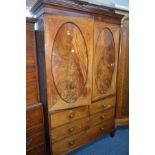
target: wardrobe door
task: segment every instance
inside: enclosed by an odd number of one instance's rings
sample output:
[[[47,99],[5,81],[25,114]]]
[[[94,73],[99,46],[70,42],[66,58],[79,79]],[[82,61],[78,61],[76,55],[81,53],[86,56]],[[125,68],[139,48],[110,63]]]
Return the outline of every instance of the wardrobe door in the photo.
[[[94,41],[93,70],[93,95],[92,99],[95,100],[97,100],[105,97],[111,95],[115,95],[116,93],[116,83],[117,65],[117,60],[118,56],[117,55],[118,51],[119,35],[119,29],[118,25],[103,23],[105,22],[100,22],[96,21],[94,27]]]
[[[46,70],[47,83],[48,105],[49,111],[52,110],[65,109],[79,106],[83,105],[87,105],[91,103],[91,96],[92,70],[91,72],[92,64],[92,57],[93,35],[93,22],[91,18],[80,17],[57,15],[45,15],[45,43],[46,47],[45,48]]]

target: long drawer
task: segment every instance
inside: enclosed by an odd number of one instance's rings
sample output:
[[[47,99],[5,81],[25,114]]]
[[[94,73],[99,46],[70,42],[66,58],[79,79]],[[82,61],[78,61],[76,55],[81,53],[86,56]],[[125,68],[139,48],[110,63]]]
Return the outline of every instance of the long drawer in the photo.
[[[111,131],[114,129],[114,120],[109,120],[105,122],[104,122],[101,124],[84,131],[79,133],[74,136],[70,137],[60,141],[53,144],[52,145],[53,154],[56,155],[61,155],[67,152],[72,150],[73,149],[78,147],[91,141],[92,140],[93,140],[98,137],[101,136],[101,135]]]
[[[62,126],[55,128],[51,131],[51,135],[52,143],[53,143],[67,137],[72,136],[75,134],[87,129],[89,126],[89,117],[85,117],[87,118],[83,118],[72,122],[64,125],[65,126]]]
[[[89,110],[90,114],[95,114],[95,113],[103,111],[115,106],[115,96],[111,97],[110,97],[96,102],[89,105]]]
[[[92,126],[92,127],[100,123],[101,123],[106,120],[113,119],[114,118],[115,110],[116,109],[113,108],[106,110],[102,112],[100,112],[91,116],[90,117],[90,126]]]
[[[88,106],[85,106],[81,107],[68,110],[63,110],[65,111],[58,112],[51,114],[51,128],[54,128],[70,122],[74,120],[75,120],[86,117],[89,115],[88,108]]]
[[[28,130],[27,129],[26,138],[26,149],[29,150],[40,144],[43,144],[44,142],[44,133],[43,126],[41,126],[39,127],[34,129]]]
[[[43,124],[43,113],[42,104],[40,103],[36,104],[38,105],[33,105],[28,107],[26,111],[26,125],[27,129],[33,128],[35,126],[41,124]]]

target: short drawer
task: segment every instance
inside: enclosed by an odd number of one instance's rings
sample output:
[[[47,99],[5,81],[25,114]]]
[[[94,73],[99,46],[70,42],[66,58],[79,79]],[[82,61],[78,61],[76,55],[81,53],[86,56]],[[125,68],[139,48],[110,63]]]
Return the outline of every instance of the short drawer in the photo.
[[[58,155],[63,154],[72,150],[93,140],[100,136],[104,134],[112,131],[113,128],[114,130],[114,121],[112,120],[107,121],[109,122],[105,122],[99,125],[84,131],[79,133],[79,134],[76,135],[65,139],[60,141],[53,144],[52,145],[53,153],[54,155]]]
[[[45,145],[43,144],[40,145],[34,148],[33,149],[26,152],[26,155],[45,155]]]
[[[67,123],[71,122],[71,121],[86,117],[89,115],[88,108],[88,106],[84,106],[82,107],[76,108],[68,110],[63,110],[65,111],[58,112],[51,114],[51,118],[50,116],[51,122],[51,128],[54,128]]]
[[[115,110],[116,109],[113,108],[106,110],[102,112],[100,112],[91,116],[90,119],[90,126],[92,126],[92,127],[100,123],[101,123],[106,120],[113,119],[114,118]]]
[[[33,128],[35,126],[43,123],[43,117],[42,104],[40,103],[37,104],[32,106],[29,106],[29,108],[27,108],[26,115],[26,125],[27,129]]]
[[[110,108],[115,106],[115,96],[112,97],[108,98],[107,98],[103,100],[98,101],[89,105],[89,109],[91,115],[92,114],[102,111],[103,111]]]
[[[26,138],[26,150],[29,150],[35,147],[40,144],[44,144],[44,131],[42,126],[34,129],[28,130],[27,129]]]
[[[82,131],[88,129],[89,125],[89,117],[85,117],[87,118],[83,118],[72,122],[64,125],[65,126],[62,126],[55,128],[51,131],[51,135],[52,143],[53,143],[64,138],[71,136],[73,136],[73,135]]]

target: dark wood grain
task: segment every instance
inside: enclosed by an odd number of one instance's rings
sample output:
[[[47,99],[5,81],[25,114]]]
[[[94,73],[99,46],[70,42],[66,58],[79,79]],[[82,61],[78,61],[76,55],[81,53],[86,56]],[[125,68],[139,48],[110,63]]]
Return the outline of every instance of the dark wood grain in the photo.
[[[52,143],[56,143],[54,142],[59,141],[62,139],[67,137],[72,136],[84,130],[88,129],[89,125],[90,125],[89,118],[90,117],[86,117],[86,118],[79,119],[75,121],[72,121],[72,122],[59,127],[55,128],[51,130],[51,135]]]
[[[104,28],[99,35],[97,41],[95,49],[95,58],[96,62],[94,68],[95,66],[95,75],[94,75],[96,87],[99,93],[103,94],[104,93],[105,93],[110,86],[111,85],[112,77],[114,71],[115,61],[115,54],[114,41],[112,32],[107,28]]]
[[[51,121],[51,128],[54,128],[59,126],[73,121],[81,118],[87,117],[89,114],[88,110],[88,106],[84,106],[76,108],[75,108],[68,110],[66,110],[54,113],[50,115],[51,119],[50,117]],[[59,119],[60,118],[62,119]]]
[[[42,105],[41,103],[39,104],[35,104],[27,107],[26,114],[26,123],[27,129],[30,129],[36,127],[34,126],[42,125],[43,123],[43,112]]]
[[[54,143],[52,147],[53,149],[53,154],[55,155],[59,155],[64,153],[65,152],[71,151],[73,149],[80,146],[85,144],[92,140],[93,140],[102,135],[107,133],[108,132],[113,130],[114,128],[114,121],[112,120],[107,121],[109,122],[104,122],[98,125],[99,126],[94,126],[94,127],[79,133],[80,134],[77,134],[71,137],[67,138],[64,139],[64,140]]]
[[[52,60],[52,69],[54,78],[54,82],[58,92],[61,98],[67,102],[74,102],[82,95],[84,87],[86,82],[88,65],[87,50],[86,46],[85,41],[80,31],[80,30],[75,24],[71,23],[64,23],[66,24],[62,25],[58,31],[54,41],[53,47]]]
[[[35,147],[37,146],[35,145],[43,144],[44,142],[44,128],[43,127],[40,127],[36,128],[32,130],[28,130],[26,134],[26,147],[27,151],[28,151],[34,148]]]
[[[54,111],[62,109],[67,109],[75,107],[87,105],[91,103],[91,95],[92,73],[92,60],[93,40],[92,35],[93,37],[93,20],[88,18],[88,19],[81,17],[73,17],[75,16],[70,17],[62,15],[52,15],[52,17],[48,13],[45,17],[46,28],[45,31],[45,40],[47,45],[45,49],[45,53],[46,73],[47,85],[48,107],[49,111]],[[55,27],[55,29],[51,29],[51,27]],[[67,35],[69,33],[72,35]]]
[[[26,155],[46,155],[45,152],[45,146],[46,145],[42,144],[40,145],[39,145],[36,147],[26,152]]]
[[[26,154],[29,155],[33,154],[34,155],[45,155],[45,141],[44,136],[45,138],[44,131],[44,121],[42,105],[42,104],[38,102],[40,101],[39,96],[38,76],[38,71],[36,53],[36,45],[35,34],[34,25],[36,20],[32,18],[27,18],[26,21],[26,134]],[[41,148],[36,149],[40,144],[41,146]]]
[[[35,62],[35,58],[34,53],[35,55],[35,51],[34,47],[26,47],[26,64],[28,65],[32,65],[33,64],[34,66]]]
[[[37,66],[36,51],[36,46],[35,33],[34,26],[35,20],[30,18],[27,18],[26,21],[27,21],[26,24],[26,105],[35,104],[39,102],[39,94],[38,77],[38,70]]]
[[[93,92],[92,100],[95,101],[99,100],[111,95],[115,95],[116,93],[116,86],[117,66],[118,57],[119,39],[119,26],[103,22],[103,21],[102,17],[101,19],[95,19],[94,26],[94,45],[93,64]]]
[[[89,111],[91,115],[97,113],[108,109],[113,108],[115,107],[116,97],[114,96],[110,97],[108,97],[108,98],[97,101],[92,103],[89,107]]]
[[[30,83],[38,81],[37,80],[36,70],[35,65],[30,65],[32,66],[28,65],[26,69],[26,83]]]
[[[115,109],[113,108],[106,110],[102,112],[100,112],[90,116],[90,126],[92,127],[103,122],[104,121],[111,119],[114,119]]]
[[[118,72],[117,89],[117,111],[116,109],[117,118],[127,119],[129,115],[129,19],[130,18],[126,17],[125,18],[123,21],[121,29],[121,48],[119,54],[119,61]]]
[[[47,92],[47,88],[46,73],[46,69],[45,52],[45,39],[44,34],[45,36],[44,29],[44,17],[43,15],[37,20],[36,24],[37,28],[36,32],[36,36],[37,52],[38,69],[39,81],[39,88],[40,100],[43,104],[44,119],[45,123],[45,129],[46,147],[46,152],[49,154],[51,154],[50,147],[50,138],[49,129],[50,127],[48,117],[48,107]]]
[[[36,82],[30,82],[32,83],[27,83],[26,86],[26,101],[27,105],[36,104],[37,104],[38,101],[39,103],[38,94],[38,84],[37,86]]]

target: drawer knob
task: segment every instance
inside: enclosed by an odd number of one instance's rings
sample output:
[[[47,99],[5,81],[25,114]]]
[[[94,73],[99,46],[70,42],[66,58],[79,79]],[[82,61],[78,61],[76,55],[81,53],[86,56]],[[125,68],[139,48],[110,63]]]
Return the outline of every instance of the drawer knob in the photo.
[[[104,131],[104,127],[101,127],[101,131]]]
[[[71,146],[75,145],[74,144],[74,141],[70,141],[69,144]]]
[[[70,119],[74,118],[75,114],[73,113],[72,112],[69,116]]]
[[[71,133],[72,133],[74,129],[73,127],[72,127],[67,130]]]
[[[111,107],[111,105],[103,105],[103,108],[106,109]]]
[[[101,117],[100,115],[100,119],[103,120],[105,116],[103,114]]]
[[[26,141],[26,145],[30,145],[32,141],[32,139],[27,139]]]

